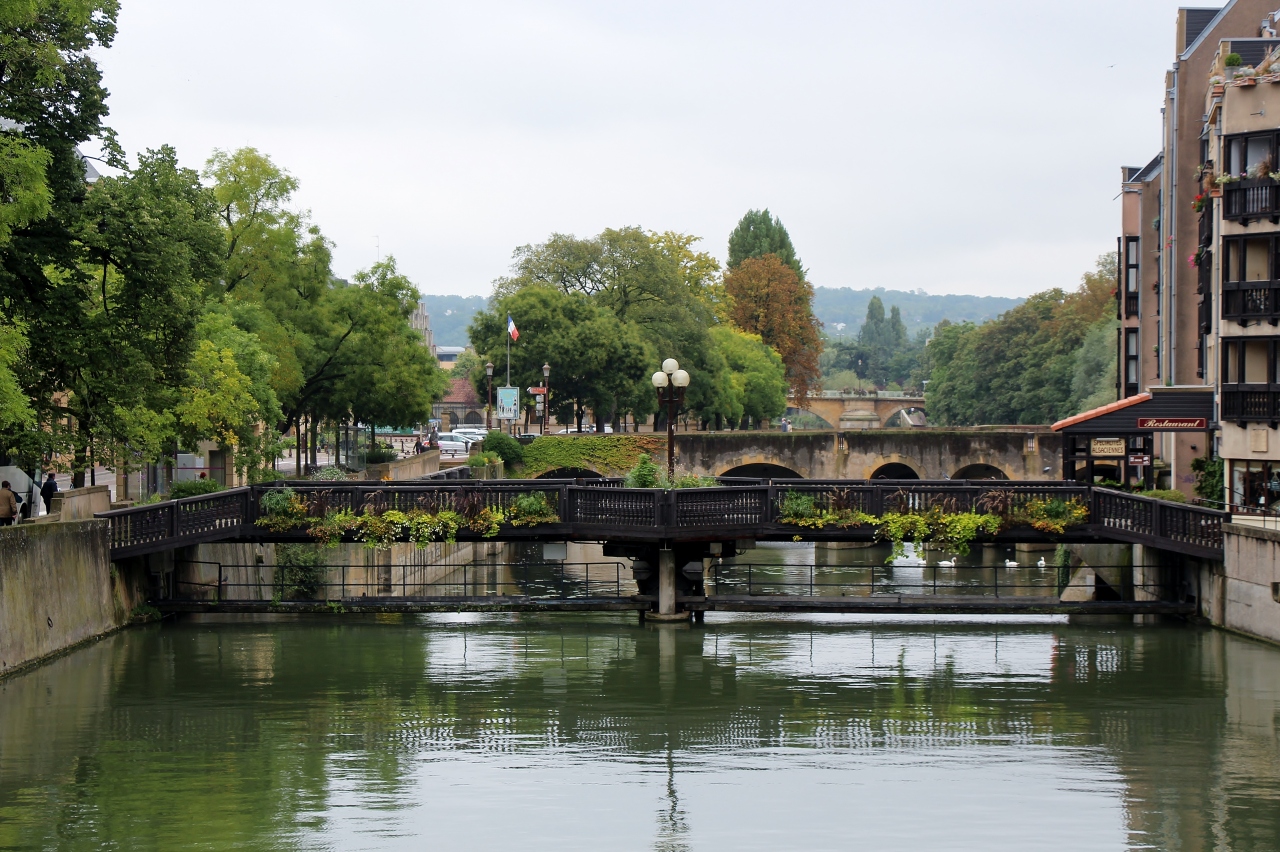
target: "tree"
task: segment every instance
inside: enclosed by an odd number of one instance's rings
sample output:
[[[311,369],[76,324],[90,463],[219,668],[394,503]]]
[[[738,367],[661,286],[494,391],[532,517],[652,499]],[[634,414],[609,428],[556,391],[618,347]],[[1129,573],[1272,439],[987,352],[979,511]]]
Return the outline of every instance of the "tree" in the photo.
[[[813,287],[797,276],[793,269],[775,255],[767,254],[758,258],[745,259],[725,276],[725,292],[732,305],[730,315],[735,326],[749,334],[759,335],[763,341],[778,352],[787,368],[787,377],[792,393],[803,408],[819,376],[818,359],[821,350],[820,325],[812,314]]]
[[[1071,385],[1071,408],[1078,412],[1090,410],[1114,401],[1118,397],[1116,383],[1117,355],[1116,336],[1119,322],[1112,317],[1107,317],[1090,326],[1082,341],[1076,356],[1074,373]]]
[[[27,341],[20,328],[9,325],[0,313],[0,429],[29,428],[35,424],[35,414],[13,371],[15,364],[26,355]]]
[[[735,270],[745,259],[762,257],[768,254],[774,255],[791,268],[800,281],[806,281],[806,272],[797,256],[788,232],[779,219],[771,215],[767,208],[763,210],[750,210],[741,219],[729,237],[728,248],[728,270]]]
[[[1072,384],[1080,370],[1096,376],[1100,367],[1081,362],[1084,342],[1096,325],[1114,314],[1115,253],[1101,256],[1095,270],[1083,276],[1081,286],[1070,294],[1056,288],[1032,295],[1027,301],[988,323],[939,326],[929,348],[933,366],[927,397],[930,418],[942,424],[1049,423],[1074,413],[1081,400]]]
[[[493,310],[478,313],[467,331],[480,356],[495,363],[495,380],[506,381],[507,314],[517,319],[521,339],[511,344],[511,381],[516,388],[543,384],[542,364],[551,364],[549,403],[557,419],[564,423],[574,418],[580,427],[588,410],[595,412],[598,424],[631,413],[642,417],[654,409],[653,391],[648,381],[655,359],[638,325],[623,322],[584,293],[566,293],[546,285],[525,287],[497,301]]]
[[[725,359],[731,375],[732,395],[732,408],[729,421],[736,425],[746,417],[755,424],[781,416],[787,408],[787,392],[786,369],[779,355],[756,335],[745,334],[725,325],[712,328],[711,333],[717,348]]]

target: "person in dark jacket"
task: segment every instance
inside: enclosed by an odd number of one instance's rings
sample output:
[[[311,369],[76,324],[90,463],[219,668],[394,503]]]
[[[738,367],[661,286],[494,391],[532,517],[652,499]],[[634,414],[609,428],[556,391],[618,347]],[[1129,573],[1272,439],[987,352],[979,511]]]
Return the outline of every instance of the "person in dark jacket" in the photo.
[[[39,493],[44,504],[46,513],[52,512],[52,504],[53,496],[59,491],[55,478],[55,474],[50,472],[42,485]]]

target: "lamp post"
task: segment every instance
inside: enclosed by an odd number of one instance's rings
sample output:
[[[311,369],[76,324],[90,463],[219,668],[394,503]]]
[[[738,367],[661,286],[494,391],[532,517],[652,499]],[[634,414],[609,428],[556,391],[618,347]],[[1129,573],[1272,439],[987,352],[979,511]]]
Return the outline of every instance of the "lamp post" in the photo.
[[[549,420],[549,376],[551,369],[549,363],[544,363],[542,370],[544,378],[543,389],[543,416],[541,434],[546,435]]]
[[[688,372],[679,368],[678,362],[674,359],[670,358],[663,361],[662,370],[654,373],[651,379],[658,396],[659,407],[666,405],[667,411],[667,464],[669,481],[674,479],[674,421],[678,407],[684,402],[685,390],[689,383],[690,377]]]
[[[493,404],[492,381],[494,366],[492,362],[486,362],[485,369],[487,380],[487,390],[488,396],[486,410],[486,431],[491,430],[491,412]]]

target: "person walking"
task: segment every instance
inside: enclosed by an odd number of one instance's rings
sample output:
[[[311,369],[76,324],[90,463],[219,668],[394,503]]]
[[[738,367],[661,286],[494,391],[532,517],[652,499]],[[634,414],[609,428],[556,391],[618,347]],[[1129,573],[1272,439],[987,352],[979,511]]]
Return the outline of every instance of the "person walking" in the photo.
[[[0,526],[6,526],[14,524],[19,512],[17,497],[11,489],[9,480],[0,482]]]
[[[48,472],[46,481],[43,483],[39,492],[45,508],[46,514],[51,512],[53,496],[59,491],[53,472]]]

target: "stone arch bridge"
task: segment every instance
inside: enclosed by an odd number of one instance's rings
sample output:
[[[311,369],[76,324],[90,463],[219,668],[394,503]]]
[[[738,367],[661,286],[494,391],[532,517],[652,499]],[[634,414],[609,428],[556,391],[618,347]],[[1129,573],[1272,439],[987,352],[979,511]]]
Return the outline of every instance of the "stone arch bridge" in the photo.
[[[1061,478],[1061,436],[1044,427],[1005,427],[997,429],[886,429],[847,431],[677,433],[674,446],[678,467],[701,475],[785,478],[870,480],[874,479],[985,479],[1036,480]]]
[[[889,392],[851,393],[836,391],[824,391],[802,400],[796,397],[788,397],[789,409],[804,409],[825,421],[832,429],[845,430],[879,429],[889,427],[905,411],[910,417],[912,425],[924,425],[925,405],[924,397],[919,395]]]

